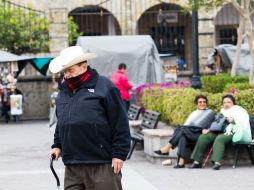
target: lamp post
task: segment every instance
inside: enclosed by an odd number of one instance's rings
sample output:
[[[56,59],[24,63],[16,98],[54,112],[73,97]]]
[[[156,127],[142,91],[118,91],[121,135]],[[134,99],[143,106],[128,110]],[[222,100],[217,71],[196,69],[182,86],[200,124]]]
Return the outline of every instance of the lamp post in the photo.
[[[200,74],[199,71],[199,60],[198,43],[198,16],[197,9],[196,11],[194,7],[192,11],[192,62],[193,72],[191,80],[192,83],[192,87],[196,89],[201,88]],[[194,2],[195,4],[195,0],[193,0]]]

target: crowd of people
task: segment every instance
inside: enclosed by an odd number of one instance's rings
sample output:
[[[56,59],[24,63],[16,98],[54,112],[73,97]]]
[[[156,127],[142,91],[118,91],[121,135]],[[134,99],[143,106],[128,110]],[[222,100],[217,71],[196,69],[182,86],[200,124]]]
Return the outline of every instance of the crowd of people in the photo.
[[[17,79],[15,79],[13,72],[12,73],[8,67],[6,68],[1,68],[0,77],[0,101],[1,111],[1,115],[3,118],[3,119],[7,124],[13,117],[13,119],[16,123],[17,119],[17,114],[13,113],[11,113],[11,107],[15,107],[15,108],[19,107],[17,105],[18,101],[15,99],[10,98],[13,97],[10,95],[22,95],[23,98],[22,92],[18,89],[17,88],[16,83],[17,85]],[[20,109],[22,109],[21,106],[22,105],[19,105]]]

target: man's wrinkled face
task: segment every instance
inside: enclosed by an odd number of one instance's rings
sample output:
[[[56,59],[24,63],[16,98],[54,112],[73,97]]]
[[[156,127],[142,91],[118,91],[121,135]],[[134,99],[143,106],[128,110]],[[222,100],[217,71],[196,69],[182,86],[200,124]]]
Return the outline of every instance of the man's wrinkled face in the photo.
[[[64,70],[64,77],[66,78],[70,78],[75,77],[83,73],[87,70],[87,65],[84,63],[80,64],[77,64],[72,66],[65,69]]]

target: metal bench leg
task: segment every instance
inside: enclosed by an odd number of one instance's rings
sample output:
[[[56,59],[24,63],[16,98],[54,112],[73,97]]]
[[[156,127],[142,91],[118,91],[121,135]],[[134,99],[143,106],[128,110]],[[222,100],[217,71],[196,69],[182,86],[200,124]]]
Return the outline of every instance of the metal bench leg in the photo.
[[[239,154],[239,146],[236,145],[235,148],[234,163],[232,167],[232,168],[236,168],[237,163]]]
[[[249,155],[252,165],[254,165],[254,161],[252,153],[251,146],[248,146],[247,149]]]
[[[137,143],[137,141],[133,141],[132,139],[131,143],[132,141],[130,151],[127,157],[127,159],[130,159],[134,150]]]

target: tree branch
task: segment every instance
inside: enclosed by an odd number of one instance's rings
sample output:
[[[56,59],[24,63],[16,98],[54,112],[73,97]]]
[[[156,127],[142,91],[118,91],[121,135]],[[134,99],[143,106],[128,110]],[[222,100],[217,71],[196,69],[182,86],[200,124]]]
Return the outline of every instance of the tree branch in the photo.
[[[231,0],[231,2],[233,5],[241,15],[242,16],[244,16],[244,11],[241,7],[237,2],[236,0]]]
[[[254,10],[253,7],[250,13],[250,17],[254,12]]]

